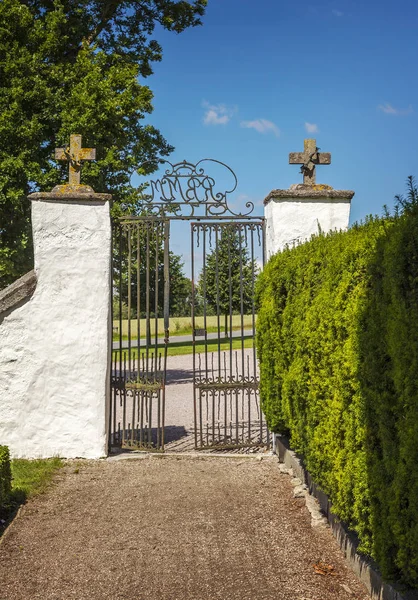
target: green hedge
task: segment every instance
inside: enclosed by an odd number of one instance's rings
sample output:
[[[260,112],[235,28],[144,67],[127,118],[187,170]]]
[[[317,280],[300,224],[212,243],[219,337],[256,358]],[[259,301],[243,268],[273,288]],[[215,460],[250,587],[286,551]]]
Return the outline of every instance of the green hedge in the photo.
[[[9,451],[7,446],[0,446],[0,513],[3,513],[8,507],[10,501],[11,491],[11,483],[12,477]]]
[[[370,220],[347,231],[319,236],[296,248],[283,251],[270,260],[257,282],[258,300],[257,345],[259,354],[262,404],[269,425],[274,431],[289,434],[292,447],[303,455],[306,466],[323,489],[332,499],[334,510],[360,537],[360,550],[376,559],[386,579],[398,579],[412,586],[418,586],[418,209],[411,206],[403,215]]]

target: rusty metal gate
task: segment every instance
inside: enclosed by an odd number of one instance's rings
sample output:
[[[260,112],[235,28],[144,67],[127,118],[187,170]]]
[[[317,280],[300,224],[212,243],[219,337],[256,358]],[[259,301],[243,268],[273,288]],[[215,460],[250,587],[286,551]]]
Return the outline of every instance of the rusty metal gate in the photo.
[[[195,445],[196,449],[222,449],[269,445],[269,435],[260,406],[258,370],[255,341],[256,316],[255,295],[255,279],[264,262],[264,221],[256,218],[247,221],[197,222],[191,224],[193,299],[192,303]],[[195,274],[196,255],[200,257],[201,270],[199,275]],[[213,323],[211,328],[215,333],[209,333],[209,322]],[[197,312],[202,315],[199,320]]]
[[[149,182],[150,194],[142,201],[141,216],[124,217],[114,223],[112,320],[117,340],[114,344],[112,355],[110,430],[110,447],[134,448],[164,451],[165,395],[169,340],[170,272],[170,223],[178,220],[191,222],[191,278],[192,290],[190,312],[192,327],[191,344],[193,348],[193,385],[194,441],[196,449],[221,449],[269,445],[269,433],[260,407],[258,370],[255,343],[256,311],[254,291],[256,275],[264,263],[264,218],[251,216],[255,205],[247,201],[245,213],[233,212],[228,204],[228,195],[236,190],[237,178],[230,168],[216,160],[204,159],[195,165],[186,161],[174,165],[165,161],[159,161],[169,166],[161,178]],[[233,181],[227,192],[217,192],[214,177],[205,171],[208,166],[222,167]]]
[[[122,447],[164,450],[165,390],[169,328],[169,221],[150,217],[121,219],[114,224],[113,281],[113,316],[118,313],[117,344],[112,353],[110,440],[111,447]],[[159,334],[159,317],[164,319],[164,335]]]

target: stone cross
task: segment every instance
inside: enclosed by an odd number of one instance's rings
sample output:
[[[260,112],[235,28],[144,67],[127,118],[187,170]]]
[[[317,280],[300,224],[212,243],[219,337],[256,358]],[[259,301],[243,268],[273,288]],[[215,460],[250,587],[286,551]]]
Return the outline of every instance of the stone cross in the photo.
[[[69,185],[79,185],[80,183],[81,160],[95,160],[96,156],[96,150],[92,148],[82,148],[82,139],[81,135],[70,135],[70,146],[66,148],[59,148],[55,149],[55,159],[69,161]]]
[[[320,153],[316,145],[316,139],[304,139],[304,152],[289,153],[289,164],[301,164],[301,171],[303,174],[303,184],[311,186],[316,184],[316,173],[315,169],[316,165],[327,165],[331,164],[331,153]]]

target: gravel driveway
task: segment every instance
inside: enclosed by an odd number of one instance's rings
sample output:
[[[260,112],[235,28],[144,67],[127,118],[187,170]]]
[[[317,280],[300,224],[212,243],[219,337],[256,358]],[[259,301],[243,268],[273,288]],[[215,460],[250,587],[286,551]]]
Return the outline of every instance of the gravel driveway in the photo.
[[[294,499],[288,476],[280,474],[274,457],[191,457],[179,454],[122,460],[107,460],[68,465],[53,488],[46,494],[28,503],[0,545],[0,600],[104,600],[272,600],[362,600],[368,598],[364,589],[349,570],[329,530],[311,527],[309,514],[302,499]],[[333,567],[328,575],[316,574],[313,565],[321,561]]]

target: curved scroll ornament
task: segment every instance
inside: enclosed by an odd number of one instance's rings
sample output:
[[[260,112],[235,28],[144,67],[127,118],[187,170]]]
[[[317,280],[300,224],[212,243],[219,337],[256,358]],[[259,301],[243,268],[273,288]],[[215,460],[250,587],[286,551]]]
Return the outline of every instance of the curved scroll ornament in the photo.
[[[244,213],[235,213],[228,205],[228,195],[234,192],[237,187],[237,177],[230,167],[216,159],[203,159],[194,164],[185,160],[174,165],[169,161],[161,159],[158,163],[170,165],[160,179],[149,180],[150,191],[142,201],[142,205],[148,214],[159,216],[194,217],[217,217],[224,216],[245,217],[251,214],[254,208],[254,204],[248,201],[245,205],[249,212]],[[216,192],[215,188],[216,184],[215,179],[205,171],[203,163],[214,163],[224,168],[233,176],[233,187],[223,192]],[[155,164],[155,161],[148,161],[140,166],[143,167],[147,164]],[[184,214],[183,207],[187,207],[188,214]],[[199,214],[199,208],[203,208],[203,214]]]

